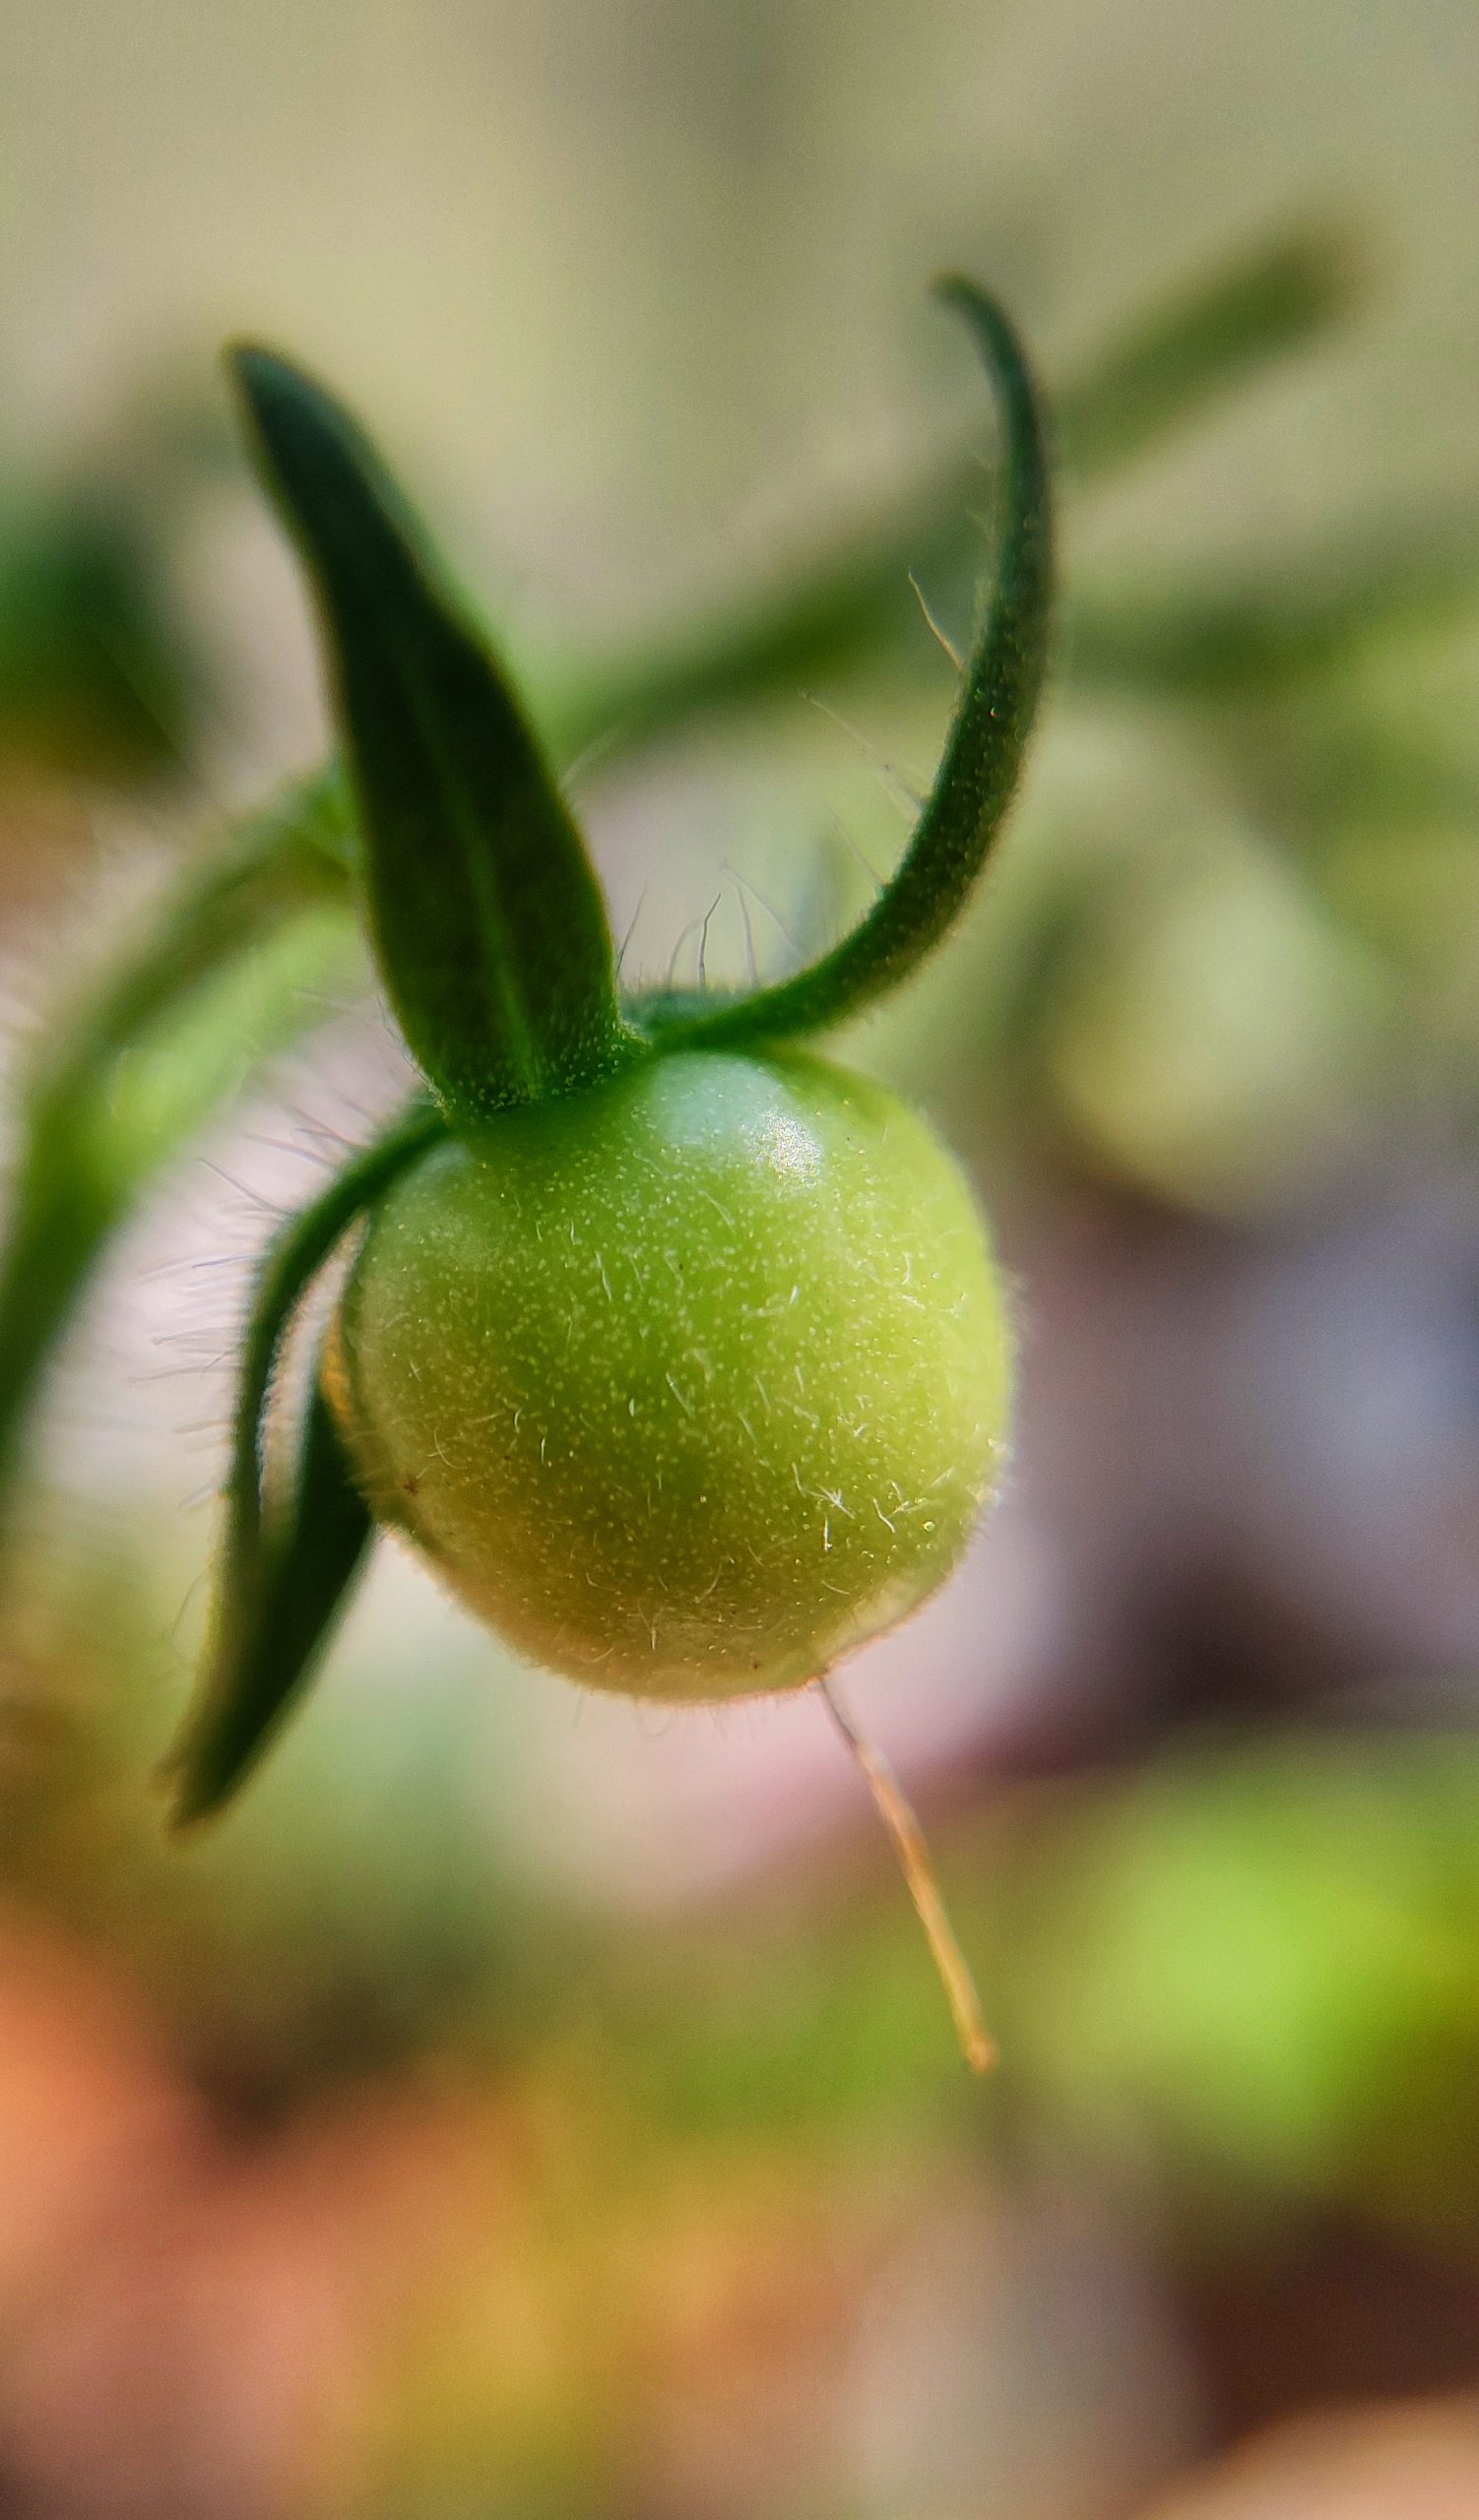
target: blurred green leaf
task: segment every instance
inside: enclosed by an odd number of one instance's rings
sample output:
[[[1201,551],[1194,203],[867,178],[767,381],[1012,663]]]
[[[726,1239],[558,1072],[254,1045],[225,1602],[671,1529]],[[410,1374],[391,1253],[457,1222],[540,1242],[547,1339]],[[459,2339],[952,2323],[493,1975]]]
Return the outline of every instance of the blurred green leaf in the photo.
[[[1377,1735],[1340,1740],[1308,1736],[1170,1757],[1137,1780],[1065,1796],[1019,1884],[1012,1935],[1020,1937],[1007,2021],[1021,2066],[1090,2147],[1139,2164],[1154,2158],[1167,2177],[1214,2175],[1250,2197],[1340,2195],[1370,2211],[1430,2214],[1475,2194],[1476,2071],[1479,2067],[1479,1753],[1468,1736]]]
[[[124,512],[96,499],[77,498],[0,514],[0,755],[82,778],[135,779],[176,770],[187,755],[200,696],[198,676],[180,626],[171,618],[160,581],[160,554]]]

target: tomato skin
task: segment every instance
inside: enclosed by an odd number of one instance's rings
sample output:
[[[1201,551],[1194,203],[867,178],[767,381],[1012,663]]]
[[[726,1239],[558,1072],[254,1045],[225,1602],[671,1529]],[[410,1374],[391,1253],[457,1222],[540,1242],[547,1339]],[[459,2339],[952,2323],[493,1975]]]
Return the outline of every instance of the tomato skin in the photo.
[[[593,1685],[667,1701],[717,1699],[804,1684],[917,1606],[951,1570],[1003,1468],[1011,1376],[1010,1333],[984,1228],[959,1168],[921,1119],[875,1084],[808,1055],[674,1052],[567,1100],[517,1109],[433,1148],[388,1190],[371,1217],[339,1309],[324,1380],[370,1504],[425,1551],[449,1588],[532,1661]]]

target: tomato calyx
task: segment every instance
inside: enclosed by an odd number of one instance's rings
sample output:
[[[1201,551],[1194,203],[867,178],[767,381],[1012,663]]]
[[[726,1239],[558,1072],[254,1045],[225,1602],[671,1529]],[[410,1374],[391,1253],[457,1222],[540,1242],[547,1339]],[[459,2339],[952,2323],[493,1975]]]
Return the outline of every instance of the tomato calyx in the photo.
[[[344,406],[289,360],[254,345],[227,353],[260,472],[301,558],[318,610],[352,808],[346,844],[357,867],[366,925],[385,990],[428,1092],[272,1243],[261,1270],[244,1353],[212,1641],[199,1699],[169,1769],[179,1824],[201,1819],[228,1799],[303,1685],[362,1563],[374,1528],[314,1379],[288,1473],[269,1476],[272,1391],[288,1332],[320,1270],[400,1173],[441,1134],[474,1130],[502,1111],[575,1097],[670,1051],[755,1051],[834,1026],[903,978],[948,930],[988,859],[1017,783],[1044,677],[1052,602],[1052,518],[1046,422],[1024,354],[1007,316],[970,282],[950,279],[938,292],[971,329],[997,394],[1003,441],[996,580],[932,789],[902,861],[862,919],[835,947],[787,980],[734,995],[658,993],[622,1002],[607,910],[583,839],[488,642],[375,450]]]
[[[860,922],[831,949],[785,981],[740,993],[654,993],[622,1006],[606,908],[581,836],[488,644],[450,586],[419,523],[354,420],[320,385],[276,352],[243,345],[229,354],[262,472],[302,558],[319,608],[360,832],[366,917],[387,992],[414,1054],[450,1118],[467,1122],[592,1084],[637,1058],[649,1042],[748,1049],[834,1027],[903,979],[950,928],[987,861],[1015,790],[1045,675],[1053,598],[1052,506],[1047,423],[1022,347],[1006,315],[969,281],[949,278],[937,293],[970,327],[997,394],[1003,434],[998,543],[994,587],[932,788],[902,860]]]

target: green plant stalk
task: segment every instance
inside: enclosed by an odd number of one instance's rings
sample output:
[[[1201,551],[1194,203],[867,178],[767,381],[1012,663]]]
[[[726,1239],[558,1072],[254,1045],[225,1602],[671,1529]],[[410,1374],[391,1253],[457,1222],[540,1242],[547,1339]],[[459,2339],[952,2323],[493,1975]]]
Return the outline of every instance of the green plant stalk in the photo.
[[[49,1033],[27,1099],[24,1152],[0,1274],[0,1493],[13,1474],[21,1427],[39,1376],[108,1238],[131,1211],[144,1184],[203,1118],[215,1097],[219,1063],[207,1060],[185,1076],[172,1106],[130,1131],[119,1118],[127,1063],[212,982],[294,919],[341,896],[343,887],[326,836],[331,824],[322,781],[252,825],[225,859],[194,873],[98,993]],[[296,1009],[288,1009],[279,1030],[294,1029]]]

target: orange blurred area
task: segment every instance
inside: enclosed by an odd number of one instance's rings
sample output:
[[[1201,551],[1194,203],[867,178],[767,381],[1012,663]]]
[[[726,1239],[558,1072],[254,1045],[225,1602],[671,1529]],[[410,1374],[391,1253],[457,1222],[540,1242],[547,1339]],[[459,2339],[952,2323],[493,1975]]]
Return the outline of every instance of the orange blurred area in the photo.
[[[1145,2520],[1321,2520],[1325,2513],[1349,2520],[1464,2520],[1479,2490],[1479,2414],[1472,2399],[1455,2399],[1313,2419],[1279,2428],[1243,2449],[1198,2484],[1155,2504]]]

